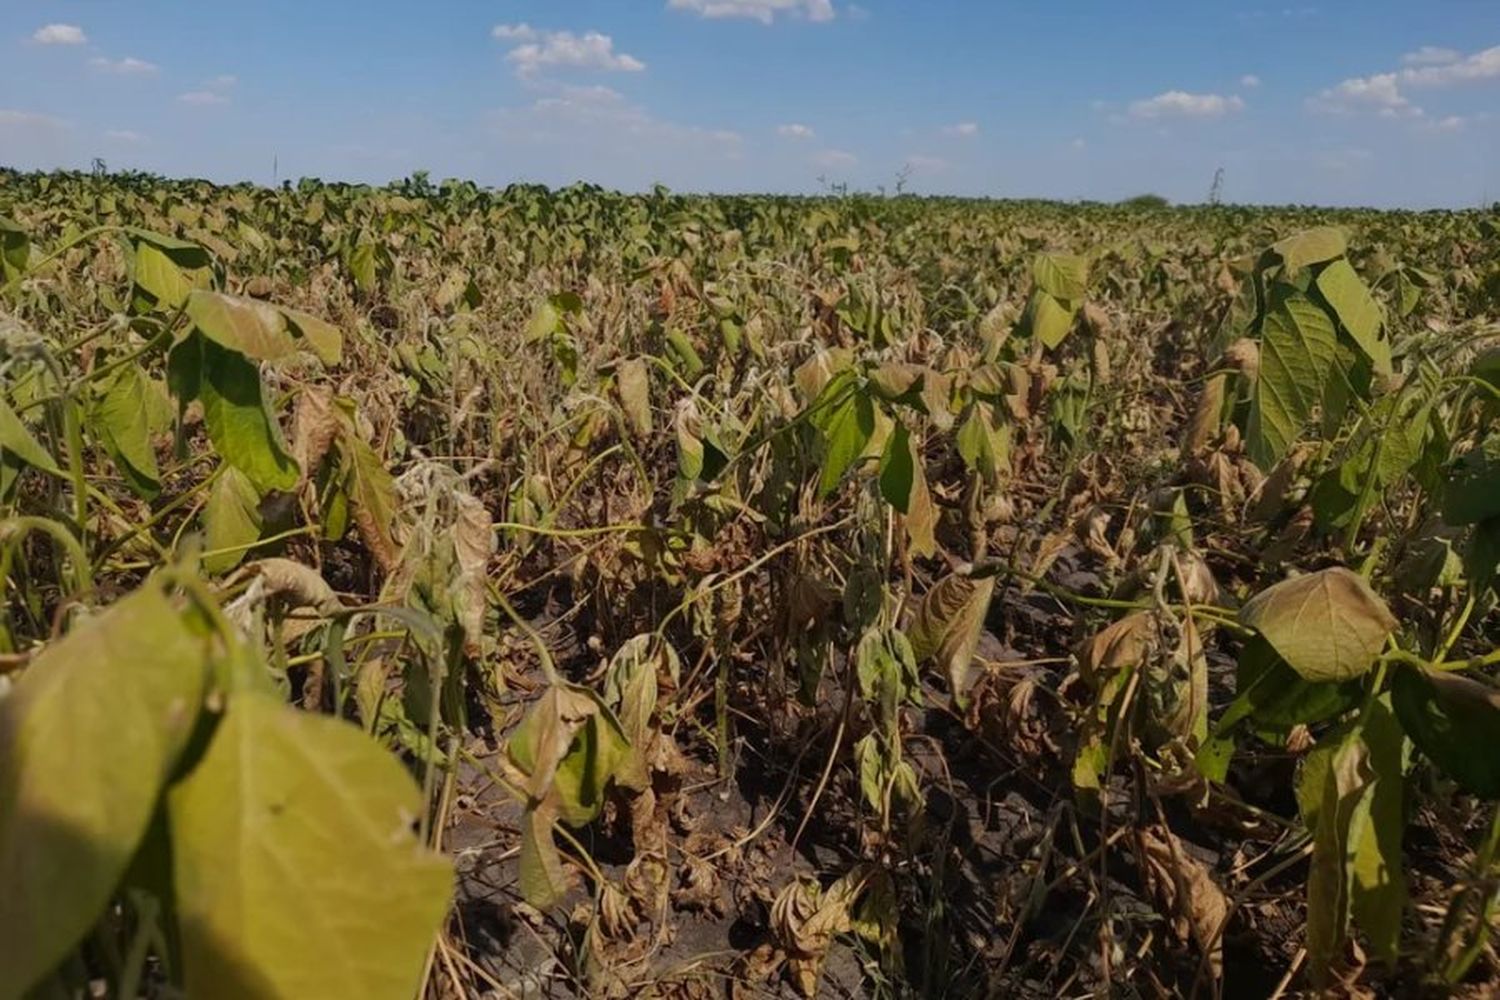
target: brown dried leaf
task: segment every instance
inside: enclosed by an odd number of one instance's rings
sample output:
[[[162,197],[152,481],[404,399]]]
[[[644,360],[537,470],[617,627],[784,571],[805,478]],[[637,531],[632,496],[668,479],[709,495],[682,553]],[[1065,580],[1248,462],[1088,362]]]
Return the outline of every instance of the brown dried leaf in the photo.
[[[496,543],[492,517],[481,502],[466,492],[454,493],[457,515],[450,531],[457,565],[452,596],[457,616],[465,637],[465,653],[472,657],[479,655],[485,615],[487,608],[487,568]]]
[[[1181,453],[1185,460],[1203,451],[1211,440],[1218,434],[1228,376],[1221,373],[1211,377],[1204,385],[1182,441]]]
[[[938,582],[924,597],[908,630],[914,654],[919,661],[930,659],[947,675],[955,702],[963,706],[977,677],[972,667],[973,655],[982,631],[995,584],[994,577],[977,579],[952,573]]]
[[[1222,928],[1229,911],[1229,900],[1213,879],[1208,868],[1185,852],[1174,834],[1165,827],[1152,827],[1138,831],[1138,841],[1143,855],[1142,861],[1151,890],[1161,907],[1173,916],[1172,925],[1180,940],[1196,942],[1199,948],[1209,952],[1210,967],[1216,979],[1222,975]]]
[[[1115,622],[1081,644],[1076,651],[1082,677],[1096,687],[1111,673],[1127,667],[1139,665],[1149,656],[1156,643],[1156,630],[1152,615],[1145,611],[1138,611]]]
[[[649,437],[653,428],[653,421],[650,400],[650,385],[648,364],[641,358],[632,358],[620,362],[616,368],[617,388],[625,415],[638,435],[643,438]]]
[[[297,395],[292,424],[292,454],[297,460],[305,480],[314,475],[337,435],[340,425],[340,418],[334,407],[332,389],[322,386],[307,386]]]

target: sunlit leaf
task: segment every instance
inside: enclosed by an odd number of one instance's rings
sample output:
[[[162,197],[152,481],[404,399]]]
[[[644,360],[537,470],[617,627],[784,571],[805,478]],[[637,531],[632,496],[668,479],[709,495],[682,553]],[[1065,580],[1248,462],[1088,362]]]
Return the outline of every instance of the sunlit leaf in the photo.
[[[236,693],[201,762],[168,796],[176,901],[181,922],[184,975],[188,994],[233,998],[289,996],[408,999],[416,992],[429,947],[449,903],[452,875],[449,863],[420,844],[413,829],[423,804],[416,784],[395,759],[346,722],[298,711],[257,692]]]
[[[1281,581],[1256,595],[1240,610],[1239,621],[1259,631],[1282,658],[1305,680],[1316,682],[1349,680],[1368,671],[1397,622],[1385,604],[1361,576],[1339,566]]]
[[[206,638],[193,634],[157,583],[152,582],[45,649],[0,702],[0,879],[0,993],[19,995],[62,959],[99,918],[144,834],[160,793],[184,752],[200,710],[208,674]]]
[[[1300,437],[1316,405],[1322,400],[1325,384],[1333,370],[1337,339],[1332,322],[1323,310],[1301,295],[1291,295],[1266,316],[1262,332],[1259,375],[1256,381],[1247,432],[1249,454],[1262,469],[1271,469]]]

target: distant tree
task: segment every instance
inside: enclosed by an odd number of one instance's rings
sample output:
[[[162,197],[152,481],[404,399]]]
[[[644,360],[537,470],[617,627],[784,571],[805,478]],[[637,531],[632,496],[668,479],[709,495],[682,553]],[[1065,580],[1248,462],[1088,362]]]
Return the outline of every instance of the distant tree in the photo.
[[[1120,204],[1124,207],[1143,209],[1157,209],[1169,207],[1171,203],[1168,199],[1160,195],[1152,193],[1146,193],[1123,200]]]

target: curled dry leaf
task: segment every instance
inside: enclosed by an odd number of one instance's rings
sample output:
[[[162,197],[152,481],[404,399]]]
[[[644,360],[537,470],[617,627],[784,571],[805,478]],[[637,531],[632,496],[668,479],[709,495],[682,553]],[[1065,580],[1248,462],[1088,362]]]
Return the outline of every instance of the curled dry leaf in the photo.
[[[617,387],[624,413],[635,431],[642,438],[648,438],[654,428],[650,400],[650,388],[649,371],[646,361],[640,358],[622,360],[616,367]]]
[[[1181,451],[1184,459],[1199,454],[1218,433],[1228,377],[1221,373],[1212,376],[1205,383],[1183,437]]]
[[[314,474],[332,445],[340,426],[340,417],[334,407],[332,390],[323,386],[306,386],[298,395],[292,420],[292,452],[302,470],[304,480]]]
[[[1081,674],[1086,681],[1097,687],[1108,675],[1124,668],[1139,665],[1150,655],[1156,644],[1156,631],[1151,613],[1139,611],[1120,619],[1081,644],[1076,651]]]
[[[487,603],[487,567],[496,545],[492,516],[481,502],[469,494],[461,491],[453,494],[457,513],[450,531],[457,565],[452,595],[458,619],[464,633],[465,653],[472,657],[479,655]]]
[[[311,609],[326,616],[342,608],[342,603],[331,587],[315,569],[289,559],[281,558],[269,558],[247,563],[237,577],[258,576],[264,585],[265,598],[280,598],[288,609]]]
[[[872,866],[860,865],[820,893],[816,882],[798,879],[788,884],[776,898],[771,910],[771,931],[778,944],[785,952],[795,986],[804,997],[814,997],[824,963],[835,936],[853,929],[852,915],[855,905],[875,871]]]
[[[1226,348],[1222,359],[1224,364],[1234,369],[1252,381],[1257,380],[1260,363],[1260,348],[1256,342],[1248,338],[1242,338],[1233,342]]]
[[[1163,909],[1172,915],[1172,926],[1180,940],[1196,942],[1199,948],[1209,953],[1210,966],[1216,980],[1222,975],[1222,929],[1229,910],[1229,900],[1215,882],[1206,866],[1185,852],[1174,834],[1166,827],[1145,828],[1137,833],[1142,863],[1151,892]]]
[[[918,661],[930,660],[947,676],[955,702],[964,705],[977,678],[972,662],[995,586],[994,578],[975,579],[953,573],[939,581],[923,598],[908,629],[912,649]]]

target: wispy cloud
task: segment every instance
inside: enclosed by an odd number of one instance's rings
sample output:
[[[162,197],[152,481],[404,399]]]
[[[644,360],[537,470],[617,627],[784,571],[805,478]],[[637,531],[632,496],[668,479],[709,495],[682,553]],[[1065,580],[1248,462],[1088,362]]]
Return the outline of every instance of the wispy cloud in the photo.
[[[945,158],[921,154],[907,156],[905,163],[906,167],[916,173],[939,173],[948,170],[951,164]]]
[[[114,142],[133,145],[145,142],[146,138],[143,134],[133,130],[117,129],[111,129],[103,133],[105,139]]]
[[[1373,111],[1385,117],[1423,117],[1426,112],[1407,95],[1406,89],[1439,88],[1465,84],[1500,80],[1500,45],[1465,56],[1453,50],[1425,46],[1402,57],[1405,68],[1364,77],[1350,78],[1322,91],[1306,102],[1310,110],[1328,113]]]
[[[777,133],[783,137],[802,140],[815,138],[816,134],[814,129],[807,125],[799,123],[789,123],[777,126]]]
[[[1374,111],[1386,117],[1421,116],[1424,112],[1401,93],[1397,73],[1385,73],[1361,78],[1350,78],[1322,91],[1307,103],[1312,110],[1331,113],[1339,113],[1364,110]]]
[[[595,31],[578,34],[568,31],[541,31],[523,23],[497,25],[492,31],[492,38],[513,44],[505,59],[515,66],[517,75],[523,78],[532,78],[544,70],[577,70],[599,72],[639,72],[646,68],[644,63],[631,55],[616,51],[611,36]]]
[[[1146,120],[1168,118],[1203,119],[1215,119],[1244,110],[1245,102],[1238,95],[1196,94],[1174,89],[1147,99],[1133,101],[1129,107],[1129,117]]]
[[[59,129],[64,128],[67,124],[62,120],[50,115],[10,109],[0,108],[0,126],[30,128]]]
[[[964,138],[969,138],[979,135],[980,127],[976,122],[966,121],[946,126],[942,130],[943,134],[951,137]]]
[[[230,101],[229,96],[210,90],[196,90],[180,94],[177,99],[181,103],[188,105],[203,107],[228,105]]]
[[[43,45],[81,45],[87,43],[87,38],[80,26],[58,23],[52,23],[44,26],[36,30],[31,37],[34,42]]]
[[[802,17],[815,22],[825,22],[833,20],[837,14],[831,0],[668,0],[669,9],[688,11],[705,18],[716,19],[734,18],[755,20],[768,25],[773,23],[778,16],[789,15]]]
[[[1239,82],[1242,87],[1249,89],[1258,88],[1262,83],[1261,78],[1255,74],[1245,74],[1240,78]]]
[[[103,57],[97,57],[89,60],[89,65],[96,70],[105,73],[122,76],[135,76],[140,77],[157,75],[160,71],[160,67],[153,63],[133,57],[126,57],[118,59],[111,59]]]
[[[177,99],[180,103],[192,106],[203,107],[225,106],[232,102],[228,92],[238,85],[238,78],[231,74],[222,74],[204,81],[200,88],[179,95]]]
[[[854,154],[845,150],[833,149],[824,149],[812,155],[811,160],[816,166],[828,169],[844,169],[852,167],[858,163],[858,157]]]
[[[1462,59],[1462,54],[1455,49],[1427,45],[1405,54],[1401,58],[1402,64],[1406,66],[1421,66],[1442,65],[1457,62]]]

